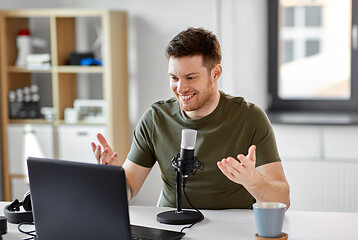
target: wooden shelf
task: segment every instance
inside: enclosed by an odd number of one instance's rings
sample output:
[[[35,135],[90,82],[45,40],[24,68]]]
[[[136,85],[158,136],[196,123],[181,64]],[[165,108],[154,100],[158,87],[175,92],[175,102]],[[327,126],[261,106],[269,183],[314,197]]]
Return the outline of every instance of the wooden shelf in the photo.
[[[28,176],[26,175],[15,174],[11,174],[10,177],[13,178],[22,178],[27,179]]]
[[[56,71],[60,73],[102,73],[104,72],[104,68],[101,66],[59,66],[54,68],[54,71]]]
[[[127,19],[127,13],[123,11],[67,9],[28,9],[26,10],[18,10],[0,11],[0,95],[1,115],[2,173],[4,200],[11,201],[12,197],[11,181],[16,177],[22,176],[23,172],[18,173],[10,172],[9,145],[9,137],[6,129],[14,124],[32,125],[40,128],[42,124],[54,128],[53,138],[55,158],[59,158],[59,134],[58,129],[62,125],[87,126],[92,129],[97,126],[106,128],[108,141],[119,156],[126,157],[130,147],[128,107]],[[103,38],[102,61],[106,64],[102,66],[67,66],[66,64],[71,52],[76,51],[77,38],[76,29],[76,20],[84,21],[87,17],[99,22],[102,30]],[[46,102],[41,106],[50,106],[55,109],[56,114],[52,122],[41,119],[9,119],[8,93],[31,85],[33,81],[42,83],[42,93],[46,92]],[[51,68],[43,70],[31,69],[14,66],[18,52],[16,44],[17,35],[20,30],[25,28],[29,29],[33,26],[38,26],[44,24],[46,28],[39,27],[48,38],[48,52],[51,57]],[[67,124],[64,120],[64,112],[66,108],[72,108],[74,100],[79,98],[78,93],[84,81],[88,77],[88,84],[92,83],[102,91],[100,95],[106,103],[106,123],[91,123],[79,121],[75,124]]]
[[[106,124],[104,123],[99,123],[91,122],[81,121],[77,121],[75,124],[71,123],[67,123],[63,120],[59,120],[57,124],[60,125],[81,125],[96,126],[102,126]]]
[[[53,122],[50,122],[44,119],[10,119],[9,122],[9,124],[53,124]]]
[[[117,11],[104,10],[98,9],[100,10],[90,9],[46,9],[44,12],[44,9],[28,9],[24,10],[8,10],[5,12],[7,17],[17,17],[21,18],[21,17],[25,18],[36,17],[87,17],[103,17],[108,16],[112,13],[119,12]]]
[[[107,124],[103,123],[89,122],[81,120],[80,120],[75,123],[68,123],[63,120],[48,121],[44,119],[10,119],[9,122],[9,124],[41,124],[58,125],[79,125],[98,126],[104,126]]]
[[[29,69],[25,67],[8,66],[7,69],[8,72],[13,73],[50,73],[52,72],[52,68],[44,70],[40,69],[39,70]]]
[[[17,72],[24,73],[49,73],[53,72],[66,73],[103,73],[105,69],[101,66],[58,66],[52,67],[48,69],[43,70],[41,69],[29,69],[25,67],[9,66],[8,65],[7,70],[8,72],[12,72],[17,73]]]

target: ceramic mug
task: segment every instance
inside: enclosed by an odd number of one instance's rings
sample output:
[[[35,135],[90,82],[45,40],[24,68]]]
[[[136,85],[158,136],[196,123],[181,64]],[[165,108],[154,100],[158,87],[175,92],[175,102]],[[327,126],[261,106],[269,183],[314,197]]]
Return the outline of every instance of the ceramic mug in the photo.
[[[285,204],[277,202],[258,202],[253,204],[253,208],[258,234],[259,237],[266,238],[278,238],[281,236],[286,206]]]

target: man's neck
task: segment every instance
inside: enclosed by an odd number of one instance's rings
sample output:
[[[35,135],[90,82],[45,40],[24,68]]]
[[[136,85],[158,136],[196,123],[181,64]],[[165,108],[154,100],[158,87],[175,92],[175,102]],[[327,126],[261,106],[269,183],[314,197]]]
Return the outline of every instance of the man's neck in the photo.
[[[196,120],[203,118],[207,116],[213,112],[215,110],[219,103],[221,94],[220,94],[219,90],[216,90],[211,100],[210,99],[210,103],[207,104],[207,106],[201,109],[196,110],[192,111],[184,111],[185,114],[189,119]]]

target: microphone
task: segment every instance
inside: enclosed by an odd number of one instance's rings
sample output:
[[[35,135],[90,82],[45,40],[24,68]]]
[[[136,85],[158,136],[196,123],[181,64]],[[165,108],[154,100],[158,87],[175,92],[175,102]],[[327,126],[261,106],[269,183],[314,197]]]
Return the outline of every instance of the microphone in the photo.
[[[197,131],[192,129],[183,129],[182,131],[181,148],[180,153],[177,154],[172,160],[172,166],[177,170],[175,171],[179,172],[184,180],[188,177],[189,174],[195,174],[198,169],[203,170],[204,165],[194,156],[195,146],[197,134]]]
[[[185,192],[185,186],[186,180],[189,174],[195,174],[198,169],[203,170],[203,165],[194,155],[196,139],[197,135],[197,131],[192,129],[183,129],[182,132],[181,147],[180,152],[172,160],[172,165],[176,171],[176,198],[177,210],[171,211],[162,212],[157,215],[157,220],[161,223],[178,225],[185,224],[194,224],[203,220],[204,218],[203,214],[191,204]],[[181,204],[182,204],[181,193],[181,186],[183,186],[183,190],[186,198],[189,204],[197,211],[183,210]]]
[[[177,161],[177,166],[174,166],[181,174],[183,178],[187,178],[189,174],[193,172],[194,164],[194,155],[197,132],[196,130],[188,129],[183,129],[182,132],[181,144],[181,148],[178,160]]]

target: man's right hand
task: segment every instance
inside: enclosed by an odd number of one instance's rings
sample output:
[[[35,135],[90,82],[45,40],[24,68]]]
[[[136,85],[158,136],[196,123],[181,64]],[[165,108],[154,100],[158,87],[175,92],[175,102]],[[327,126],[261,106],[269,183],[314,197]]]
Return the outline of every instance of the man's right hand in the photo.
[[[112,150],[112,149],[102,134],[98,133],[97,136],[98,142],[99,140],[100,145],[97,145],[93,142],[91,143],[92,149],[98,164],[113,165],[119,166],[118,154]],[[102,150],[103,147],[103,152]],[[101,146],[102,144],[102,148]]]

